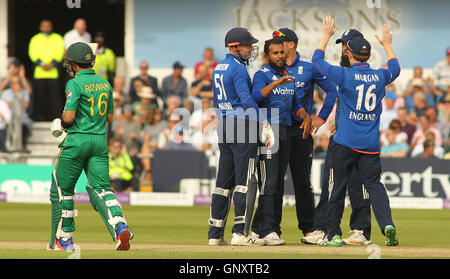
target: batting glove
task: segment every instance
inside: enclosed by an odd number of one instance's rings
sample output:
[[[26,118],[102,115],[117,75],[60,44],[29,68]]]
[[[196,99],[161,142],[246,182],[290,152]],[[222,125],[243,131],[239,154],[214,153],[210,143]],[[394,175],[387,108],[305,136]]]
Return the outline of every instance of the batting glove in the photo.
[[[57,118],[53,120],[51,124],[51,134],[56,138],[62,135],[62,134],[65,130],[61,125],[61,119],[59,118]]]
[[[265,143],[266,146],[270,148],[275,144],[275,139],[273,131],[270,124],[267,120],[264,120],[263,123],[261,139],[263,143]]]

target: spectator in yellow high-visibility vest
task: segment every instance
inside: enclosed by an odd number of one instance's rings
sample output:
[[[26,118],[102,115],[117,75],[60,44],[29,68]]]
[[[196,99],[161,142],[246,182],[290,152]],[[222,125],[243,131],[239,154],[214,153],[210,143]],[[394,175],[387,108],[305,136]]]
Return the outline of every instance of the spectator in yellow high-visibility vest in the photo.
[[[105,39],[103,32],[97,32],[94,38],[94,43],[98,43],[98,48],[96,56],[95,64],[93,68],[96,72],[96,74],[102,77],[107,80],[112,84],[114,79],[114,75],[116,66],[116,57],[114,52],[110,49],[105,47],[104,44]]]
[[[109,173],[111,185],[117,192],[121,192],[127,188],[131,187],[133,191],[139,191],[139,180],[134,176],[133,171],[135,168],[134,164],[124,145],[121,140],[115,138],[111,140],[109,150]]]
[[[62,112],[64,99],[62,94],[64,94],[60,87],[59,73],[58,64],[62,62],[65,53],[64,42],[62,36],[53,32],[52,22],[47,19],[43,19],[40,23],[40,32],[32,37],[29,44],[29,56],[34,65],[33,83],[34,87],[33,100],[33,119],[36,121],[50,121],[55,118],[60,116]]]

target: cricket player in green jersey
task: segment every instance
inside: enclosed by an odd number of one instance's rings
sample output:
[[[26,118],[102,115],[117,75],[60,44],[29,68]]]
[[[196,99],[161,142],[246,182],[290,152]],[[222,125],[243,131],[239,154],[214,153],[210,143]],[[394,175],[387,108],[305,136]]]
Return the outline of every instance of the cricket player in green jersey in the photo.
[[[52,122],[51,129],[53,136],[58,137],[65,131],[67,135],[59,146],[60,151],[52,177],[52,182],[50,192],[50,199],[52,207],[51,226],[51,238],[48,249],[59,250],[74,250],[74,246],[72,236],[75,230],[74,218],[76,214],[74,207],[74,196],[75,186],[82,171],[86,174],[88,182],[86,189],[92,206],[99,213],[112,237],[113,241],[117,241],[116,250],[127,250],[131,247],[129,241],[133,238],[133,234],[129,229],[123,215],[121,205],[115,196],[110,184],[107,140],[106,135],[107,123],[112,121],[114,112],[112,87],[106,80],[96,74],[92,68],[95,60],[95,53],[87,43],[75,43],[68,48],[64,64],[65,68],[74,74],[74,78],[67,82],[65,91],[66,95],[66,103],[61,119],[57,118]]]

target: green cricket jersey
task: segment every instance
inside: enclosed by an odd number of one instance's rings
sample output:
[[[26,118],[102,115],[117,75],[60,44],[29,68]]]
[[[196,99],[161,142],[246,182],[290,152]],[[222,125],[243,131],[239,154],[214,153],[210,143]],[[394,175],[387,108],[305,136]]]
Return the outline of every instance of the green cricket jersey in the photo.
[[[66,102],[64,110],[73,111],[77,111],[73,125],[67,130],[67,134],[76,133],[101,134],[106,134],[107,113],[114,113],[113,96],[113,90],[110,84],[103,78],[95,74],[95,70],[84,70],[79,72],[78,72],[74,78],[67,82],[65,91],[66,95]]]

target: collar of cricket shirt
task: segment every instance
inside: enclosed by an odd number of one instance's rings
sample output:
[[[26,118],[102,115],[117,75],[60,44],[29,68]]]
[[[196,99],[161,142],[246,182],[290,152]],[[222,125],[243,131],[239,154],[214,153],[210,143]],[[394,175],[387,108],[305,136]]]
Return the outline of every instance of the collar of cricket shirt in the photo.
[[[227,57],[231,57],[235,59],[236,61],[237,59],[237,62],[241,64],[246,65],[246,61],[240,57],[230,53],[226,54]]]
[[[288,67],[291,67],[295,65],[300,59],[300,55],[297,51],[296,53],[296,57],[291,64],[286,63],[287,68]]]
[[[91,74],[95,74],[95,70],[91,69],[85,69],[87,70],[78,71],[80,72],[76,73],[76,76],[85,75]]]
[[[363,63],[357,62],[359,63],[355,63],[351,65],[351,68],[356,67],[368,67],[370,66],[369,63]]]

